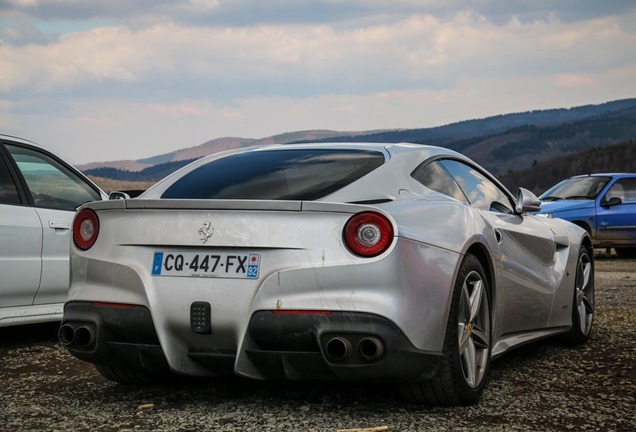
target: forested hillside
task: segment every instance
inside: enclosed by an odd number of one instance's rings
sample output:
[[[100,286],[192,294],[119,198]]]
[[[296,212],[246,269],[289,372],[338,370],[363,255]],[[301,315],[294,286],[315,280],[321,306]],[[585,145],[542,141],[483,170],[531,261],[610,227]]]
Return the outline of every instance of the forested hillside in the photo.
[[[513,194],[519,186],[525,187],[538,195],[560,181],[571,176],[598,173],[636,172],[636,141],[630,141],[622,144],[590,149],[573,155],[563,156],[540,162],[536,161],[532,167],[508,172],[498,177]]]
[[[535,161],[543,161],[562,155],[570,154],[591,148],[620,143],[636,138],[636,102],[632,100],[631,104],[606,105],[603,110],[594,111],[587,107],[573,110],[576,114],[567,110],[554,110],[499,116],[481,120],[474,120],[432,129],[417,129],[351,137],[335,137],[328,140],[335,142],[341,141],[354,142],[369,141],[392,142],[408,142],[441,146],[455,150],[471,158],[495,174],[502,174],[511,169],[517,169],[530,166]],[[620,107],[616,111],[607,111],[608,106]],[[504,125],[515,125],[505,129],[500,128]],[[583,117],[584,113],[594,115]]]

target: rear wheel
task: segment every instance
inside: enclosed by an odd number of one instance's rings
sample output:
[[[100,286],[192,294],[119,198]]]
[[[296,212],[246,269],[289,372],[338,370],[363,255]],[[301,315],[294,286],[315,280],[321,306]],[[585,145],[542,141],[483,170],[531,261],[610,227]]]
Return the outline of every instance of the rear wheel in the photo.
[[[455,285],[445,339],[443,360],[437,374],[428,381],[405,384],[401,386],[402,395],[409,401],[441,405],[467,405],[476,402],[483,391],[490,362],[491,350],[491,329],[489,295],[485,273],[479,260],[473,255],[467,254],[462,263]]]
[[[594,268],[592,254],[591,250],[586,247],[582,247],[579,256],[577,264],[572,315],[572,327],[570,331],[564,335],[564,341],[571,345],[578,345],[586,342],[589,337],[592,328],[594,312]]]
[[[95,365],[95,367],[100,374],[106,378],[112,381],[127,385],[152,385],[166,380],[166,374],[153,374],[142,370],[130,368],[119,368],[101,365]]]

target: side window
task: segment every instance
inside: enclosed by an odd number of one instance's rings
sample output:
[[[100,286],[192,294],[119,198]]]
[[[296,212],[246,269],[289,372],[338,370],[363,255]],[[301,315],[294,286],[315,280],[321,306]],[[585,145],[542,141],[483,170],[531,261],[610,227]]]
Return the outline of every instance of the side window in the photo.
[[[413,178],[428,188],[454,198],[457,200],[467,203],[469,202],[457,183],[441,164],[438,160],[419,167],[411,174]]]
[[[485,210],[503,213],[513,213],[513,206],[507,194],[494,183],[474,168],[458,161],[452,160],[444,160],[440,162],[444,167],[455,179],[467,197],[470,204],[475,207]]]
[[[622,203],[629,203],[631,204],[636,203],[636,179],[620,179],[609,189],[606,195],[606,199],[609,200],[610,198],[617,197],[621,199]]]
[[[20,200],[16,186],[6,163],[0,155],[0,204],[6,204],[13,205],[20,204]]]
[[[11,145],[5,145],[16,163],[29,188],[36,207],[65,210],[72,210],[84,203],[101,199],[99,193],[72,171],[48,155],[29,148]]]

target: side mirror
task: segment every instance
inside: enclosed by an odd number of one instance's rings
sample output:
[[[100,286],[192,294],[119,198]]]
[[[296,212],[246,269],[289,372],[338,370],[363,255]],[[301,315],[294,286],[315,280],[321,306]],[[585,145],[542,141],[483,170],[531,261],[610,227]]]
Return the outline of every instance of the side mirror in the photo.
[[[541,207],[541,203],[539,199],[533,193],[528,190],[524,188],[519,188],[517,195],[517,200],[515,209],[517,214],[531,213],[540,211]]]
[[[608,200],[603,199],[602,205],[607,206],[614,206],[622,204],[622,199],[619,197],[612,197]]]
[[[119,200],[124,199],[122,200],[130,199],[130,195],[124,192],[114,191],[110,193],[108,199],[111,200]]]

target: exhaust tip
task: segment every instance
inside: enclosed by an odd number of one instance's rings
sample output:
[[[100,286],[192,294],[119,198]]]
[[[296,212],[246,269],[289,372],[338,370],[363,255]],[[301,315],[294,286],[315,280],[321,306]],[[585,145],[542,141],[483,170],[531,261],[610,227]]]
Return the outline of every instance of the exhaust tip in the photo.
[[[83,326],[78,328],[75,332],[75,343],[80,347],[87,347],[93,344],[95,340],[95,336],[93,331],[89,327]]]
[[[65,324],[60,327],[58,334],[58,338],[63,345],[68,345],[72,344],[75,338],[75,329],[71,325]]]
[[[383,342],[379,338],[373,337],[368,337],[361,340],[358,345],[358,353],[361,359],[369,362],[374,361],[378,361],[383,357],[385,352],[385,348]]]
[[[326,353],[329,359],[333,361],[341,361],[345,360],[350,357],[352,351],[352,347],[350,341],[343,337],[335,337],[326,342]]]

